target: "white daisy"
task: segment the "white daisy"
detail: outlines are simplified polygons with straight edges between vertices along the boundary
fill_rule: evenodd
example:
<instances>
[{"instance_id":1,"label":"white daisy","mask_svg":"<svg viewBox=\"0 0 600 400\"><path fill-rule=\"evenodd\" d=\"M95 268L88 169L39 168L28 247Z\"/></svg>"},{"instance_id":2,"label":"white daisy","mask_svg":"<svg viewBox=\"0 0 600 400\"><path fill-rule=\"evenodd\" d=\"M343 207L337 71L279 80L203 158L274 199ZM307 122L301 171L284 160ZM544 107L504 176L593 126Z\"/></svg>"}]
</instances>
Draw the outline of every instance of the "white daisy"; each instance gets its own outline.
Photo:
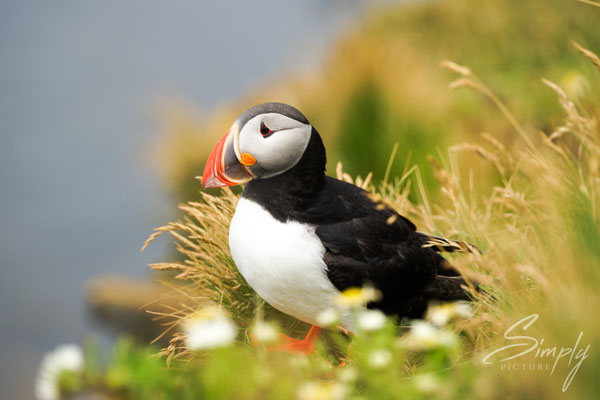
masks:
<instances>
[{"instance_id":1,"label":"white daisy","mask_svg":"<svg viewBox=\"0 0 600 400\"><path fill-rule=\"evenodd\" d=\"M370 352L367 359L368 364L373 368L377 369L381 369L389 365L392 359L392 354L388 350L384 349L377 349Z\"/></svg>"},{"instance_id":2,"label":"white daisy","mask_svg":"<svg viewBox=\"0 0 600 400\"><path fill-rule=\"evenodd\" d=\"M277 327L272 323L266 322L261 320L257 320L254 324L252 328L252 336L256 342L264 344L271 344L276 342L279 338L279 333Z\"/></svg>"},{"instance_id":3,"label":"white daisy","mask_svg":"<svg viewBox=\"0 0 600 400\"><path fill-rule=\"evenodd\" d=\"M429 393L433 393L437 390L439 386L439 382L437 378L432 374L425 374L423 375L418 375L413 378L413 382L416 388L422 392Z\"/></svg>"},{"instance_id":4,"label":"white daisy","mask_svg":"<svg viewBox=\"0 0 600 400\"><path fill-rule=\"evenodd\" d=\"M452 348L457 345L458 341L454 333L446 329L440 329L425 321L416 321L411 325L411 330L407 338L405 339L407 344L411 347L418 349L424 350L442 347L448 348Z\"/></svg>"},{"instance_id":5,"label":"white daisy","mask_svg":"<svg viewBox=\"0 0 600 400\"><path fill-rule=\"evenodd\" d=\"M228 346L235 340L236 334L236 327L219 307L208 307L193 314L185 319L183 323L183 330L185 337L185 342L188 349L193 350L203 350L218 347Z\"/></svg>"},{"instance_id":6,"label":"white daisy","mask_svg":"<svg viewBox=\"0 0 600 400\"><path fill-rule=\"evenodd\" d=\"M466 302L455 302L451 303L447 303L439 305L434 305L430 306L427 312L427 319L436 325L441 326L445 325L451 320L457 318L467 318L472 317L471 305Z\"/></svg>"},{"instance_id":7,"label":"white daisy","mask_svg":"<svg viewBox=\"0 0 600 400\"><path fill-rule=\"evenodd\" d=\"M357 319L357 323L360 329L367 332L371 332L376 331L382 329L385 325L386 321L386 317L384 313L378 310L366 310L358 314Z\"/></svg>"},{"instance_id":8,"label":"white daisy","mask_svg":"<svg viewBox=\"0 0 600 400\"><path fill-rule=\"evenodd\" d=\"M41 363L35 383L35 395L38 400L52 400L60 398L61 390L59 386L61 375L68 373L80 374L84 368L84 355L80 346L73 344L58 346L55 350L45 355Z\"/></svg>"},{"instance_id":9,"label":"white daisy","mask_svg":"<svg viewBox=\"0 0 600 400\"><path fill-rule=\"evenodd\" d=\"M328 308L318 314L316 320L317 325L321 327L334 327L340 323L340 314L336 309L332 308Z\"/></svg>"}]
</instances>

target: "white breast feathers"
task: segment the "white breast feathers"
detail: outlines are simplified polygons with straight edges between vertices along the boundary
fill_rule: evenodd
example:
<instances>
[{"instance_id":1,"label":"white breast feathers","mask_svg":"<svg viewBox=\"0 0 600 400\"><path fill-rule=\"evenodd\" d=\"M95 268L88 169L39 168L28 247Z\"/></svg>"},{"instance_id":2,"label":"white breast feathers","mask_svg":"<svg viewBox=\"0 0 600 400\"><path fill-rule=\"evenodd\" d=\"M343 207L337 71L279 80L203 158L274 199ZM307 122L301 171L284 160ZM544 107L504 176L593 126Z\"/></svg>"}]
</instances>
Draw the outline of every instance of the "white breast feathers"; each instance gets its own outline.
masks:
<instances>
[{"instance_id":1,"label":"white breast feathers","mask_svg":"<svg viewBox=\"0 0 600 400\"><path fill-rule=\"evenodd\" d=\"M314 226L293 221L280 222L262 207L253 201L241 198L238 204L230 226L229 239L231 253L238 268L251 287L267 302L277 309L313 325L318 313L332 306L333 299L340 293L327 278L325 264L323 260L325 249L315 232Z\"/></svg>"}]
</instances>

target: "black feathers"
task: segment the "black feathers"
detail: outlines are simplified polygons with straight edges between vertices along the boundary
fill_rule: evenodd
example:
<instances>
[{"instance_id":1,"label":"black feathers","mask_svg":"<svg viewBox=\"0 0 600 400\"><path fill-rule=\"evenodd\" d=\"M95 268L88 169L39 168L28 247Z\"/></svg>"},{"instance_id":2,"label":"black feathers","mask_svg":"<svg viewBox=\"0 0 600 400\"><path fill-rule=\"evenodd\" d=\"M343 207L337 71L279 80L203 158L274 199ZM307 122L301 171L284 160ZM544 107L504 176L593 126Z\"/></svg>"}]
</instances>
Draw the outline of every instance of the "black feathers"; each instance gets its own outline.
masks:
<instances>
[{"instance_id":1,"label":"black feathers","mask_svg":"<svg viewBox=\"0 0 600 400\"><path fill-rule=\"evenodd\" d=\"M239 127L243 126L251 119L257 115L268 113L278 113L280 114L296 120L305 124L309 123L305 116L297 109L285 103L274 102L270 102L257 105L247 110L235 119Z\"/></svg>"}]
</instances>

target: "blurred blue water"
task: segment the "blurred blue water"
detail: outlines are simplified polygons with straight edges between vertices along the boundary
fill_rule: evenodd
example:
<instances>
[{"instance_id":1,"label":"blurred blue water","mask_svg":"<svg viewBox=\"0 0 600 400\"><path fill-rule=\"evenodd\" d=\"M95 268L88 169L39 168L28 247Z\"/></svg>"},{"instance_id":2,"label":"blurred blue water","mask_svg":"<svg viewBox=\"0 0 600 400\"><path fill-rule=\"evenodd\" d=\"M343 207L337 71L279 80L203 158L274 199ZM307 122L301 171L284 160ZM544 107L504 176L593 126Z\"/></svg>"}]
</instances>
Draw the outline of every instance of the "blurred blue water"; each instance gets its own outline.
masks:
<instances>
[{"instance_id":1,"label":"blurred blue water","mask_svg":"<svg viewBox=\"0 0 600 400\"><path fill-rule=\"evenodd\" d=\"M310 0L205 2L188 0L66 1L1 0L0 5L0 339L0 399L32 398L32 383L41 356L59 343L82 341L91 331L84 314L83 289L86 281L97 274L116 273L140 277L148 274L146 264L164 254L164 247L154 246L140 255L139 248L154 226L166 222L176 206L167 201L140 152L157 130L151 110L164 95L179 94L207 110L292 69L316 68L327 45L349 23L360 16L359 2Z\"/></svg>"}]
</instances>

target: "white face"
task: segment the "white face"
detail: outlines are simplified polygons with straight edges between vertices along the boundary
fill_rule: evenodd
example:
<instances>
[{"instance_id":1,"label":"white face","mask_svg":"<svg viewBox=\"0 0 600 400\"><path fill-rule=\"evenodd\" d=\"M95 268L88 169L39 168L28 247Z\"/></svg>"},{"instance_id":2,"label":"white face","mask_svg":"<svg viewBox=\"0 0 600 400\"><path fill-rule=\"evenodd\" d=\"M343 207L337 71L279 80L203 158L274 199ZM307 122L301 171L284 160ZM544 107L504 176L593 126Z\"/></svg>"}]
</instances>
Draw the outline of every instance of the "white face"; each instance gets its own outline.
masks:
<instances>
[{"instance_id":1,"label":"white face","mask_svg":"<svg viewBox=\"0 0 600 400\"><path fill-rule=\"evenodd\" d=\"M244 125L239 133L239 147L240 155L247 153L255 158L257 164L247 167L257 179L268 178L282 173L294 167L302 156L309 142L312 129L311 125L303 123L278 113L266 113L255 116Z\"/></svg>"}]
</instances>

